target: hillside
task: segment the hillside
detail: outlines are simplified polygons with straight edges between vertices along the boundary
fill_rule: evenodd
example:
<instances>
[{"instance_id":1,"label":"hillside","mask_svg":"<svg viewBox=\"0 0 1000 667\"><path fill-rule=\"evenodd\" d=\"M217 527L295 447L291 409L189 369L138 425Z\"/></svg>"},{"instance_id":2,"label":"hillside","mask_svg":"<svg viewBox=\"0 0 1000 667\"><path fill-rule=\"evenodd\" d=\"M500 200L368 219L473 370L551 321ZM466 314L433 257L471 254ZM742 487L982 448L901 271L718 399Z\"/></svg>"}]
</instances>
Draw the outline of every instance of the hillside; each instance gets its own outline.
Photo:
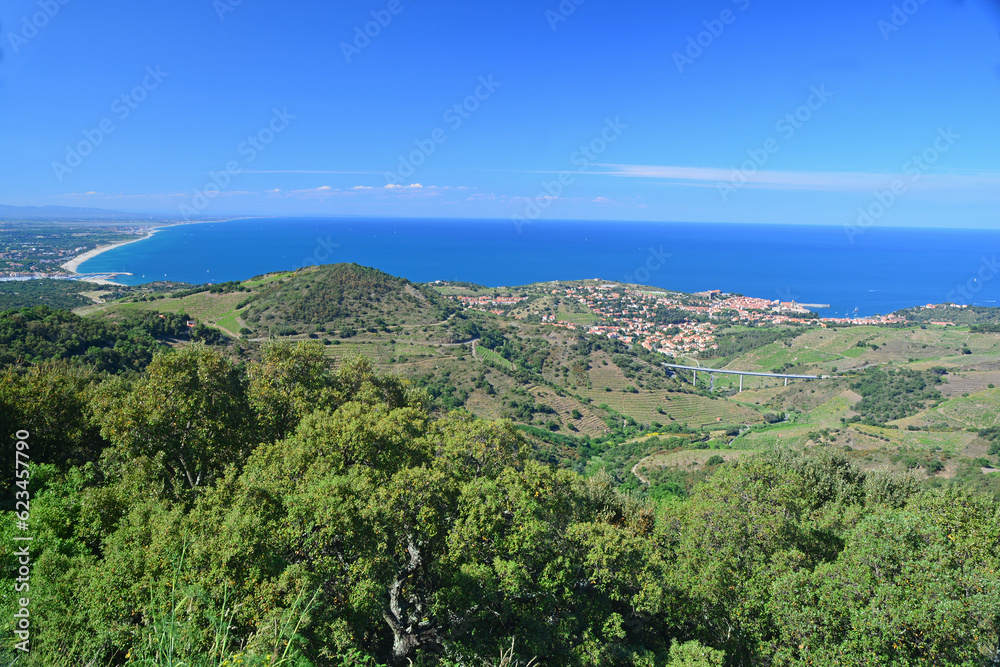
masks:
<instances>
[{"instance_id":1,"label":"hillside","mask_svg":"<svg viewBox=\"0 0 1000 667\"><path fill-rule=\"evenodd\" d=\"M130 310L155 310L163 312L185 312L200 321L218 327L231 336L244 336L250 339L307 335L347 339L368 334L377 335L391 331L404 336L448 341L452 335L445 329L434 329L434 325L444 325L455 309L435 292L376 270L352 264L341 264L268 274L243 281L168 289L137 291L113 303L79 309L80 314L101 315Z\"/></svg>"},{"instance_id":2,"label":"hillside","mask_svg":"<svg viewBox=\"0 0 1000 667\"><path fill-rule=\"evenodd\" d=\"M700 374L695 387L690 373L667 374L659 364L675 359L616 338L586 333L589 328L612 322L631 307L610 295L610 303L572 296L610 287L600 281L578 281L496 288L464 284L417 285L370 268L343 264L272 274L245 281L135 296L80 311L116 320L135 310L182 313L250 343L266 339L321 342L336 364L365 355L383 372L397 373L428 393L440 410L463 409L486 419L508 418L526 430L549 459L583 467L594 456L624 484L637 482L630 469L639 460L669 460L670 450L657 450L656 440L644 445L643 435L672 429L699 431L693 442L712 448L769 449L781 443L800 448L833 447L869 469L887 467L916 474L930 484L975 473L988 476L992 469L971 462L991 464L988 445L975 431L994 425L1000 405L989 385L1000 385L1000 334L926 324L923 317L892 326L714 325L718 350L684 353L680 362L736 370L822 375L824 380L784 383L779 379L744 377L744 392L739 393L739 376ZM852 385L882 368L892 377L925 376L930 368L945 369L930 380L933 386L895 413L888 411L905 382L874 389L875 395L865 398ZM712 321L699 314L686 325L683 310L650 310L650 316L683 335ZM695 296L638 288L635 294L675 299L679 305L705 305ZM986 323L994 314L977 308L975 320ZM945 308L937 316L957 316L959 308Z\"/></svg>"},{"instance_id":3,"label":"hillside","mask_svg":"<svg viewBox=\"0 0 1000 667\"><path fill-rule=\"evenodd\" d=\"M46 279L39 280L9 281L0 282L0 311L5 310L43 305L54 308L70 310L91 304L100 299L102 295L110 291L108 287L87 282ZM85 293L90 294L89 298Z\"/></svg>"},{"instance_id":4,"label":"hillside","mask_svg":"<svg viewBox=\"0 0 1000 667\"><path fill-rule=\"evenodd\" d=\"M923 492L911 477L865 471L837 453L726 445L678 427L600 449L581 447L589 460L574 470L548 465L507 422L481 421L463 413L435 414L422 392L358 359L331 368L316 342L301 345L267 344L257 359L236 361L219 348L186 345L157 356L141 374L113 378L45 362L24 373L0 368L0 426L17 437L3 439L10 460L31 460L6 470L0 520L14 540L30 529L31 545L3 551L0 584L10 590L29 579L33 597L3 596L0 609L7 618L31 618L31 651L26 662L10 641L0 648L0 663L44 667L71 665L296 665L300 667L506 665L544 664L559 667L630 665L750 666L764 664L988 665L1000 635L998 512L992 498L959 487ZM869 633L874 618L885 631Z\"/></svg>"},{"instance_id":5,"label":"hillside","mask_svg":"<svg viewBox=\"0 0 1000 667\"><path fill-rule=\"evenodd\" d=\"M295 329L299 332L334 330L388 331L392 328L425 326L444 321L454 312L454 308L434 292L377 270L353 264L340 264L322 267L308 267L282 278L260 283L238 307L241 321L257 335Z\"/></svg>"},{"instance_id":6,"label":"hillside","mask_svg":"<svg viewBox=\"0 0 1000 667\"><path fill-rule=\"evenodd\" d=\"M735 656L752 646L763 655L803 645L800 631L780 637L815 596L796 587L815 570L818 586L836 564L847 577L873 538L870 521L914 521L921 532L902 553L923 559L945 547L992 564L996 541L978 533L955 544L956 523L941 524L943 508L987 508L1000 497L1000 334L985 328L899 321L887 325L834 325L751 310L713 309L709 299L587 280L500 288L447 284L419 285L356 265L334 265L216 285L157 286L69 313L41 307L0 313L0 425L30 434L32 463L41 463L38 509L47 560L75 553L78 567L53 559L40 576L64 586L74 575L88 578L80 588L111 590L121 572L137 581L141 567L124 559L139 544L148 545L153 581L163 583L182 570L207 573L186 595L212 605L239 590L240 630L250 636L271 609L298 609L304 589L284 590L283 578L329 566L315 582L338 582L301 651L332 651L330 626L350 628L349 645L404 665L382 625L386 615L362 602L386 596L390 580L402 581L415 550L434 559L434 576L413 578L447 610L412 617L459 633L447 646L460 646L463 623L480 622L496 634L492 613L476 621L479 598L505 602L512 568L531 567L540 544L549 546L538 566L565 561L561 581L590 581L559 593L560 604L583 610L597 591L614 601L593 625L633 645L605 638L617 657L603 664L634 664L654 646L662 663L671 637L699 638ZM687 620L655 619L669 636L655 636L617 619L681 608L678 602L650 608L646 592L660 586L697 600L705 572L716 572L718 591ZM131 591L127 609L144 609L141 619L99 603L102 628L163 628L147 620L159 605L146 590ZM763 639L690 630L695 619L755 618ZM470 607L432 584L465 553L469 569L453 570L448 592L480 582ZM553 638L518 638L550 664L568 664ZM68 615L56 605L39 610L57 632L39 635L53 647L62 633L96 634L55 624ZM521 578L511 602L549 590L548 575L537 569L538 580ZM979 651L974 639L948 631L933 641L952 651ZM745 375L710 374L711 368L823 376L812 381ZM419 545L392 541L416 527L437 526ZM897 543L898 525L892 522L875 537L880 552ZM967 600L967 582L957 582L932 600ZM996 522L978 509L961 522L977 530ZM369 574L343 572L338 562L378 564ZM640 597L621 596L610 572L632 572L621 583ZM87 647L90 652L132 641L116 635ZM862 601L851 608L859 625L872 615ZM955 627L986 622L979 615L956 616ZM760 594L759 605L730 614L748 596ZM679 362L703 369L667 371L663 362ZM517 627L539 617L531 601ZM831 656L853 648L834 636ZM287 516L279 506L288 498L300 506ZM362 601L345 619L342 600ZM739 556L718 570L720 552ZM743 514L726 518L740 503L751 503ZM119 510L96 518L109 500ZM566 646L577 646L576 630L565 635ZM922 638L937 626L925 618ZM200 543L188 553L185 535Z\"/></svg>"}]
</instances>

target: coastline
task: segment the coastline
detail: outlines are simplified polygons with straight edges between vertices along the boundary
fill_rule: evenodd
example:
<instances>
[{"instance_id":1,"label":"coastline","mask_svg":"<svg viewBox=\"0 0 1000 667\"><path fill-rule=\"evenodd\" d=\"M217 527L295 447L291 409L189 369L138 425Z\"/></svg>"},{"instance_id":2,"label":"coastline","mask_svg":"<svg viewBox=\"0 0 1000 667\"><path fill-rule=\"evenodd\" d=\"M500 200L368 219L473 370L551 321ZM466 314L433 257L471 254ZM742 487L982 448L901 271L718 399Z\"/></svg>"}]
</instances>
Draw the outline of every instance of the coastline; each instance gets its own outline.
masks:
<instances>
[{"instance_id":1,"label":"coastline","mask_svg":"<svg viewBox=\"0 0 1000 667\"><path fill-rule=\"evenodd\" d=\"M91 278L90 276L107 274L95 274L81 273L78 269L84 263L110 250L133 243L150 239L158 232L169 227L188 224L196 224L222 222L227 222L235 220L253 219L253 216L243 218L228 218L217 220L182 221L167 223L151 229L147 235L141 238L129 240L98 247L81 254L60 265L62 269L76 277L84 278L89 282L100 284L121 286L121 283L117 283L112 280L101 278Z\"/></svg>"},{"instance_id":2,"label":"coastline","mask_svg":"<svg viewBox=\"0 0 1000 667\"><path fill-rule=\"evenodd\" d=\"M78 276L85 276L90 274L79 273L78 269L82 264L110 250L126 245L149 239L159 231L167 228L181 225L213 223L255 219L255 215L246 217L220 219L171 222L154 228L144 237L107 245L96 248L83 253L71 259L60 266L63 270Z\"/></svg>"},{"instance_id":3,"label":"coastline","mask_svg":"<svg viewBox=\"0 0 1000 667\"><path fill-rule=\"evenodd\" d=\"M76 276L85 277L92 274L79 273L78 268L84 263L103 253L115 248L149 239L158 231L163 227L153 229L144 237L98 247L83 253L60 265L60 268ZM118 284L107 281L90 281L93 282L106 282L109 284Z\"/></svg>"}]
</instances>

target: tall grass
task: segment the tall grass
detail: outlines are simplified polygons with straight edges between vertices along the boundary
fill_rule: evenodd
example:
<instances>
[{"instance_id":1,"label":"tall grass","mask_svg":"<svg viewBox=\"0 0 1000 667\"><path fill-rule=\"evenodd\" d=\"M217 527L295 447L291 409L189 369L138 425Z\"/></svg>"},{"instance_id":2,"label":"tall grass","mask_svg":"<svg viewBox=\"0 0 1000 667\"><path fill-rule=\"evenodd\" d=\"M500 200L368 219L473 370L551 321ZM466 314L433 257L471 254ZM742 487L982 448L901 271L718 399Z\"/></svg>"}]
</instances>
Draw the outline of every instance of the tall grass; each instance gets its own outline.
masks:
<instances>
[{"instance_id":1,"label":"tall grass","mask_svg":"<svg viewBox=\"0 0 1000 667\"><path fill-rule=\"evenodd\" d=\"M137 667L312 667L312 663L301 653L302 639L300 633L317 601L318 591L307 600L304 593L300 593L293 604L271 626L258 630L256 648L236 647L232 632L235 610L230 600L228 586L224 590L222 601L217 604L204 590L191 585L183 586L181 582L187 544L175 564L168 594L162 594L159 601L151 598L150 632L145 642L128 653L126 664ZM211 642L207 649L198 648L206 630L200 626L206 622ZM266 642L258 641L261 636L266 636ZM197 615L193 613L196 608L202 611Z\"/></svg>"}]
</instances>

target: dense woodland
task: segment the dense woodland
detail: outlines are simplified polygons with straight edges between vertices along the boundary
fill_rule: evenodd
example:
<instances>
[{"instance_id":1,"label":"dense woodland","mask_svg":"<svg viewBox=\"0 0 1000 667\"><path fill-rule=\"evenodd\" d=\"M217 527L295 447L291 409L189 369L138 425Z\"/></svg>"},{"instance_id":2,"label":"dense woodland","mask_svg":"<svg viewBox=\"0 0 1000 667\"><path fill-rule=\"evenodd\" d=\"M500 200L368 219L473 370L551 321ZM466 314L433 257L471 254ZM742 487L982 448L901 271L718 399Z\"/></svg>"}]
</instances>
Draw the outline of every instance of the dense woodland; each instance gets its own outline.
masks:
<instances>
[{"instance_id":1,"label":"dense woodland","mask_svg":"<svg viewBox=\"0 0 1000 667\"><path fill-rule=\"evenodd\" d=\"M922 490L912 479L861 470L834 453L778 450L723 464L720 457L698 478L661 473L664 492L642 497L615 481L616 472L633 453L614 439L583 441L551 434L608 464L589 471L557 465L507 421L486 422L463 412L442 410L433 377L417 385L377 373L363 357L332 367L318 343L268 344L252 361L201 343L168 349L159 342L179 333L166 318L70 326L72 315L39 309L0 315L4 349L18 348L0 374L0 422L7 461L13 461L16 431L29 431L31 518L31 654L17 656L20 665L454 665L507 664L582 665L990 665L997 659L1000 618L1000 520L994 498L960 486ZM934 398L931 376L870 375L857 387L880 419L883 389L901 383L918 401ZM4 553L2 662L13 661L14 557L9 546ZM4 534L16 533L13 503L18 488L10 470L4 473ZM531 366L536 351L496 338L494 347ZM110 344L119 356L93 359L88 352Z\"/></svg>"},{"instance_id":2,"label":"dense woodland","mask_svg":"<svg viewBox=\"0 0 1000 667\"><path fill-rule=\"evenodd\" d=\"M80 293L84 289L99 290L102 286L92 283L51 279L41 279L39 280L7 281L0 282L0 311L11 309L44 305L54 308L69 309L85 306L94 302Z\"/></svg>"},{"instance_id":3,"label":"dense woodland","mask_svg":"<svg viewBox=\"0 0 1000 667\"><path fill-rule=\"evenodd\" d=\"M219 330L201 324L189 329L187 315L183 313L134 312L112 321L83 318L67 311L55 310L44 305L0 312L0 366L28 366L43 362L61 360L71 365L111 373L142 370L152 359L155 351L167 349L167 343L173 341L198 341L216 345L225 344L228 340Z\"/></svg>"}]
</instances>

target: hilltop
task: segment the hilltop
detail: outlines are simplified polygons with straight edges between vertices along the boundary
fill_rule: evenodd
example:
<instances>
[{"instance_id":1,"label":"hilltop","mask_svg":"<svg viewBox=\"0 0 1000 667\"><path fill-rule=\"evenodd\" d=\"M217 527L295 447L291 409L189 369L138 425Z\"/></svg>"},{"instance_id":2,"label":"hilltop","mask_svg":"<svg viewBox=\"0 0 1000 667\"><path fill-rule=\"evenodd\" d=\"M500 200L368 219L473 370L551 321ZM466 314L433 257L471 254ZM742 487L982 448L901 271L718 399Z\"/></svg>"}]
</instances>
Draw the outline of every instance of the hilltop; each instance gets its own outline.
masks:
<instances>
[{"instance_id":1,"label":"hilltop","mask_svg":"<svg viewBox=\"0 0 1000 667\"><path fill-rule=\"evenodd\" d=\"M324 338L350 338L360 335L427 327L444 324L456 309L434 291L373 269L353 264L339 264L261 275L248 280L177 288L162 286L155 290L133 289L130 295L114 303L80 309L81 315L110 314L124 310L156 310L187 313L200 321L216 326L230 336L254 339L303 335L315 338L322 334Z\"/></svg>"},{"instance_id":2,"label":"hilltop","mask_svg":"<svg viewBox=\"0 0 1000 667\"><path fill-rule=\"evenodd\" d=\"M454 308L435 292L377 270L353 264L338 264L324 267L308 267L286 276L259 282L248 297L237 306L243 325L257 335L282 331L288 336L294 333L360 330L375 333L402 326L426 326L442 322L455 312Z\"/></svg>"}]
</instances>

